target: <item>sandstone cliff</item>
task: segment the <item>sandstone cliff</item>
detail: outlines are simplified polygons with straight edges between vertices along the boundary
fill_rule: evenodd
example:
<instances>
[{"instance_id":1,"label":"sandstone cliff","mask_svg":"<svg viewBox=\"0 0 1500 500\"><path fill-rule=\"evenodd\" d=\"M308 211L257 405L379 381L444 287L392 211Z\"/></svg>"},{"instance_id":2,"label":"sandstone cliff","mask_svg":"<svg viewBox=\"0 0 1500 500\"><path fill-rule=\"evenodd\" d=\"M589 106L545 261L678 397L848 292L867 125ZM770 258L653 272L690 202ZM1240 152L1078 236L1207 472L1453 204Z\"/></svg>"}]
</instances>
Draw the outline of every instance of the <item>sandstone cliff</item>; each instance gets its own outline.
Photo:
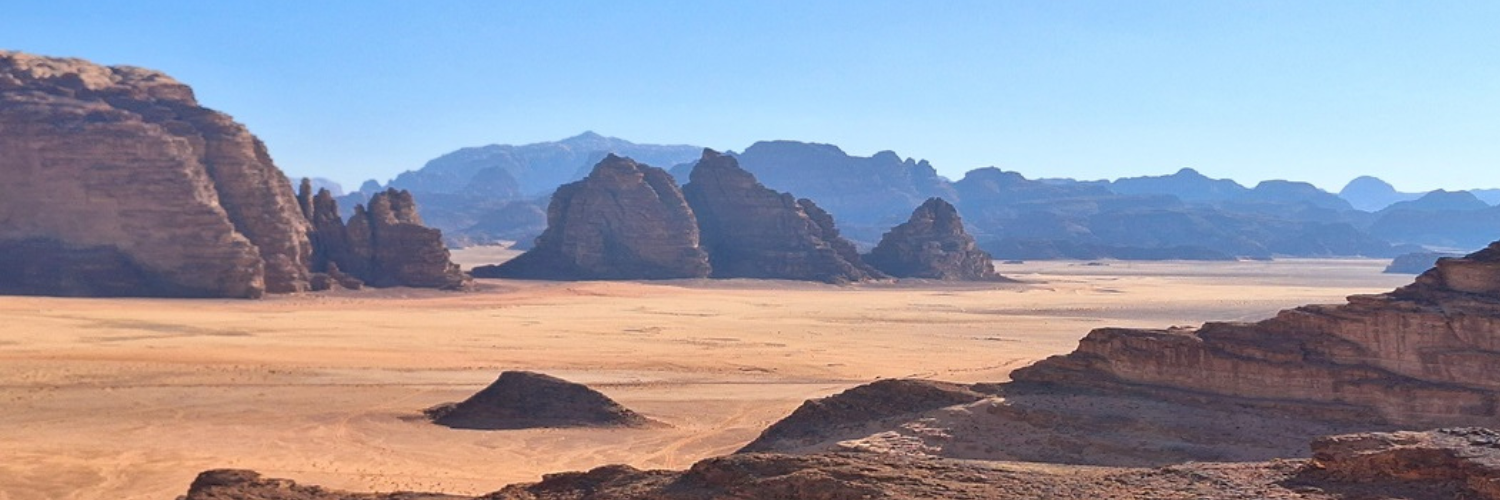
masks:
<instances>
[{"instance_id":1,"label":"sandstone cliff","mask_svg":"<svg viewBox=\"0 0 1500 500\"><path fill-rule=\"evenodd\" d=\"M482 266L474 270L475 276L538 279L665 279L706 277L709 273L708 258L700 247L697 221L675 182L665 171L610 154L597 164L586 179L559 187L549 204L547 228L526 253L498 266Z\"/></svg>"},{"instance_id":2,"label":"sandstone cliff","mask_svg":"<svg viewBox=\"0 0 1500 500\"><path fill-rule=\"evenodd\" d=\"M907 222L897 226L883 236L880 242L865 258L872 266L889 275L902 278L923 278L943 280L997 280L1001 277L995 272L992 257L978 247L973 237L967 234L956 208L941 198L930 198L915 210Z\"/></svg>"},{"instance_id":3,"label":"sandstone cliff","mask_svg":"<svg viewBox=\"0 0 1500 500\"><path fill-rule=\"evenodd\" d=\"M1301 414L1317 414L1420 428L1455 425L1500 426L1500 242L1461 259L1445 259L1410 285L1387 294L1351 297L1347 305L1299 307L1258 323L1210 323L1198 328L1147 330L1109 328L1092 331L1073 354L1051 358L1011 374L1016 382L1134 392L1169 397L1223 397L1251 405L1285 408Z\"/></svg>"},{"instance_id":4,"label":"sandstone cliff","mask_svg":"<svg viewBox=\"0 0 1500 500\"><path fill-rule=\"evenodd\" d=\"M705 150L702 158L693 168L683 192L697 219L701 231L703 248L707 251L715 278L751 278L807 280L837 283L884 278L883 274L863 262L852 244L840 236L831 216L808 199L799 200L786 193L778 193L760 184L752 174L740 168L733 157Z\"/></svg>"},{"instance_id":5,"label":"sandstone cliff","mask_svg":"<svg viewBox=\"0 0 1500 500\"><path fill-rule=\"evenodd\" d=\"M105 67L75 59L56 59L0 51L0 172L0 271L0 290L6 293L252 297L268 292L292 292L308 289L307 265L312 256L307 227L286 178L272 163L263 144L228 116L199 106L190 88L163 74L134 67Z\"/></svg>"}]
</instances>

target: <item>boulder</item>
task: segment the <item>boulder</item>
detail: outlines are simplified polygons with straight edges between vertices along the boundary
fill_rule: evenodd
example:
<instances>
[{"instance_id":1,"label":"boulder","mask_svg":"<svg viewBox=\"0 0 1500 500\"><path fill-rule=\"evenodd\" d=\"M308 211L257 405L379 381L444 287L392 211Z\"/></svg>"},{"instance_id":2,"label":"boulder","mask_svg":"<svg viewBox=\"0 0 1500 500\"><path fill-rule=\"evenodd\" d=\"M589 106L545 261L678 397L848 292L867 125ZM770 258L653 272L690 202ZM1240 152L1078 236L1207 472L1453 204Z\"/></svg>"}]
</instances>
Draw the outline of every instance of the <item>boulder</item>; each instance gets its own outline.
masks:
<instances>
[{"instance_id":1,"label":"boulder","mask_svg":"<svg viewBox=\"0 0 1500 500\"><path fill-rule=\"evenodd\" d=\"M804 280L840 283L886 278L884 274L863 262L853 244L840 236L832 217L809 199L798 200L790 194L776 192L760 184L753 175L739 167L736 158L705 149L702 157L692 169L689 182L683 189L683 193L697 218L702 238L702 245L708 254L715 278L748 278Z\"/></svg>"},{"instance_id":2,"label":"boulder","mask_svg":"<svg viewBox=\"0 0 1500 500\"><path fill-rule=\"evenodd\" d=\"M435 423L452 428L488 430L567 427L644 427L654 425L653 421L620 405L604 395L586 386L539 373L520 371L506 371L489 386L462 402L440 405L427 410L426 414Z\"/></svg>"},{"instance_id":3,"label":"boulder","mask_svg":"<svg viewBox=\"0 0 1500 500\"><path fill-rule=\"evenodd\" d=\"M559 187L548 208L546 229L527 252L499 266L482 266L473 270L475 276L486 277L569 280L608 279L667 279L707 277L710 271L708 257L700 247L697 221L674 180L665 171L611 154L598 163L585 179Z\"/></svg>"},{"instance_id":4,"label":"boulder","mask_svg":"<svg viewBox=\"0 0 1500 500\"><path fill-rule=\"evenodd\" d=\"M915 210L907 222L897 226L883 236L880 242L865 258L866 262L888 275L900 278L921 278L943 280L997 280L1001 277L995 272L992 257L978 247L973 237L967 234L956 208L941 198L930 198Z\"/></svg>"}]
</instances>

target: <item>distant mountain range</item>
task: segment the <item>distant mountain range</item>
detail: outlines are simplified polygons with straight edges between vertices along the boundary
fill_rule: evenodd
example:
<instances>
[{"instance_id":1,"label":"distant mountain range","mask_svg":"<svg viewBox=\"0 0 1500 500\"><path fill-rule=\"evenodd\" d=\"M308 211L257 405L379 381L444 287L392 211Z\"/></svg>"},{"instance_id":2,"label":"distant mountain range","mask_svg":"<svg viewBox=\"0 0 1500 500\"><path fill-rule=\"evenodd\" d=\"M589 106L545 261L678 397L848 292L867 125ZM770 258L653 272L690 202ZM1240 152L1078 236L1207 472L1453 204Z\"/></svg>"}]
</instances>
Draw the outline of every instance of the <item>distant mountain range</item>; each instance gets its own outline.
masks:
<instances>
[{"instance_id":1,"label":"distant mountain range","mask_svg":"<svg viewBox=\"0 0 1500 500\"><path fill-rule=\"evenodd\" d=\"M929 197L952 200L982 247L1001 259L1212 259L1357 256L1386 257L1422 250L1462 251L1482 247L1500 235L1500 190L1403 193L1375 177L1358 177L1336 195L1303 182L1270 179L1249 188L1229 179L1213 179L1189 168L1167 175L1122 178L1113 180L1033 179L992 167L973 170L956 182L943 177L927 162L884 151L869 157L852 156L833 145L785 141L762 141L732 155L768 187L814 200L834 216L842 233L866 248ZM668 169L681 184L702 147L641 144L588 132L556 142L465 148L436 158L419 170L405 172L385 185L370 180L348 196L351 206L373 191L390 187L412 191L428 224L443 230L452 246L512 239L526 243L546 226L547 201L556 186L582 178L598 160L611 153Z\"/></svg>"}]
</instances>

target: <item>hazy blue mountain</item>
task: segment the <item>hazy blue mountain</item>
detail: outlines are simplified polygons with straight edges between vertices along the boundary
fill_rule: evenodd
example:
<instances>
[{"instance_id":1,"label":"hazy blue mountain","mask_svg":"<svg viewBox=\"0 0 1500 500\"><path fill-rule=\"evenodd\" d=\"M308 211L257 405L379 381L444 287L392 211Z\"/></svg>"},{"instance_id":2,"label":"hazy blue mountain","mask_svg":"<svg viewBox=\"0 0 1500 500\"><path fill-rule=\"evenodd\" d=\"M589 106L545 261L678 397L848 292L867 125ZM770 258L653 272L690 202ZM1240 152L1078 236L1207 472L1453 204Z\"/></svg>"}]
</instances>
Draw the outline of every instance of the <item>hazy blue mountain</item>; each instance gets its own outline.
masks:
<instances>
[{"instance_id":1,"label":"hazy blue mountain","mask_svg":"<svg viewBox=\"0 0 1500 500\"><path fill-rule=\"evenodd\" d=\"M1475 189L1469 191L1483 201L1493 206L1500 205L1500 189Z\"/></svg>"},{"instance_id":2,"label":"hazy blue mountain","mask_svg":"<svg viewBox=\"0 0 1500 500\"><path fill-rule=\"evenodd\" d=\"M1484 210L1492 207L1491 205L1481 200L1473 194L1467 191L1453 191L1437 190L1425 194L1413 200L1395 203L1380 211L1386 213L1403 210L1418 211L1461 211Z\"/></svg>"},{"instance_id":3,"label":"hazy blue mountain","mask_svg":"<svg viewBox=\"0 0 1500 500\"><path fill-rule=\"evenodd\" d=\"M548 195L561 184L580 179L597 160L610 153L630 157L641 163L666 167L696 158L703 148L697 146L640 144L591 132L557 141L520 145L494 145L465 148L444 155L430 161L419 170L402 173L387 186L414 192L455 193L468 189L473 178L486 169L500 169L514 178L522 196Z\"/></svg>"},{"instance_id":4,"label":"hazy blue mountain","mask_svg":"<svg viewBox=\"0 0 1500 500\"><path fill-rule=\"evenodd\" d=\"M1392 185L1378 178L1370 176L1362 176L1352 180L1339 192L1339 196L1347 201L1356 209L1369 212L1377 212L1397 202L1414 200L1420 197L1423 193L1406 193L1397 191Z\"/></svg>"},{"instance_id":5,"label":"hazy blue mountain","mask_svg":"<svg viewBox=\"0 0 1500 500\"><path fill-rule=\"evenodd\" d=\"M1215 202L1236 199L1247 193L1249 189L1230 179L1212 179L1190 168L1184 168L1171 175L1121 178L1111 182L1109 188L1118 194L1135 195L1171 195L1187 202Z\"/></svg>"}]
</instances>

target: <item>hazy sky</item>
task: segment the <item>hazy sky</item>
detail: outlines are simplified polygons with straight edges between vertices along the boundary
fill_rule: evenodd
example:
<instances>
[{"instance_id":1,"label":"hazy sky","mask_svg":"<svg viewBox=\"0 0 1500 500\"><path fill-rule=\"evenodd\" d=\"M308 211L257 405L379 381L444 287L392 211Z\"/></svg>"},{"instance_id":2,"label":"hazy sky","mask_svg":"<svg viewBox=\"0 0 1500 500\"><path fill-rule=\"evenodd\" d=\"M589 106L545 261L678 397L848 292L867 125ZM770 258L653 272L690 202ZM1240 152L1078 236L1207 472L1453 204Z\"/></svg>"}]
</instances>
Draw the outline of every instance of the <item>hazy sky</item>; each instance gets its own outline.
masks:
<instances>
[{"instance_id":1,"label":"hazy sky","mask_svg":"<svg viewBox=\"0 0 1500 500\"><path fill-rule=\"evenodd\" d=\"M739 150L759 139L788 139L832 143L861 156L885 149L928 160L955 180L969 169L992 165L1037 177L1097 178L1168 173L1185 166L1248 183L1268 178L1304 179L1334 191L1357 174L1375 174L1406 190L1500 186L1500 2L1387 1L847 1L570 2L566 1L75 1L8 2L0 19L0 48L161 69L194 87L202 103L235 116L266 142L279 165L292 174L323 174L348 184L371 177L383 180L461 146L555 140L589 130L641 142L684 143Z\"/></svg>"}]
</instances>

